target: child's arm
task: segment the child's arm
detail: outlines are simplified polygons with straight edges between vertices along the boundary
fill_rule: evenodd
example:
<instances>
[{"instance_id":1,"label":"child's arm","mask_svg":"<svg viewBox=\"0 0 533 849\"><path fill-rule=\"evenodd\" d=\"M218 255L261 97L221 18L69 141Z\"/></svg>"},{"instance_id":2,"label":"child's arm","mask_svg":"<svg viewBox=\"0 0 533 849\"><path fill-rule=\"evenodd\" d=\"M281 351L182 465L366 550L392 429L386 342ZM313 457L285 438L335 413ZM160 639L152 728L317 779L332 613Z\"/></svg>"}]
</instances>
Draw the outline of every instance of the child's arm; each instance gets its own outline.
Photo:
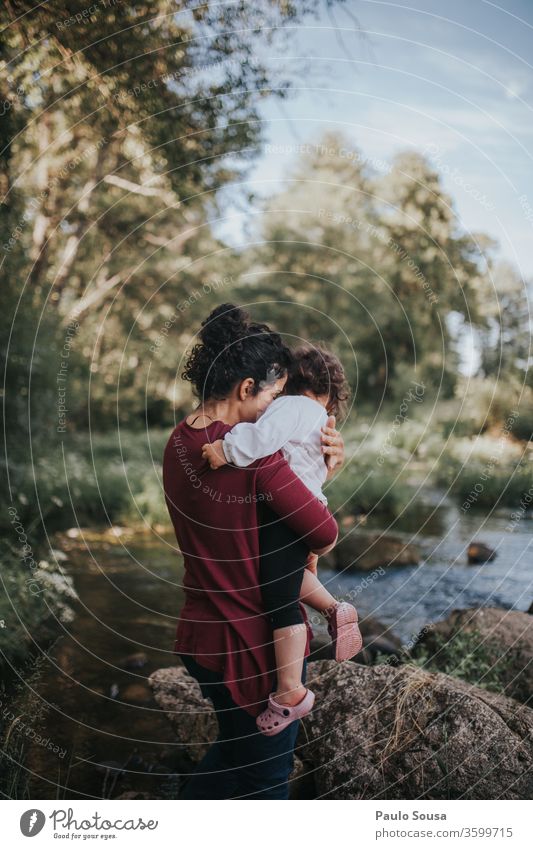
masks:
<instances>
[{"instance_id":1,"label":"child's arm","mask_svg":"<svg viewBox=\"0 0 533 849\"><path fill-rule=\"evenodd\" d=\"M318 555L310 551L308 555L305 568L317 576Z\"/></svg>"},{"instance_id":2,"label":"child's arm","mask_svg":"<svg viewBox=\"0 0 533 849\"><path fill-rule=\"evenodd\" d=\"M202 453L209 461L213 469L228 462L240 467L246 467L254 461L275 453L295 434L300 432L303 425L301 421L300 409L295 396L283 396L273 401L255 423L247 422L238 423L225 435L223 440L218 440L211 445L207 444L202 447Z\"/></svg>"}]
</instances>

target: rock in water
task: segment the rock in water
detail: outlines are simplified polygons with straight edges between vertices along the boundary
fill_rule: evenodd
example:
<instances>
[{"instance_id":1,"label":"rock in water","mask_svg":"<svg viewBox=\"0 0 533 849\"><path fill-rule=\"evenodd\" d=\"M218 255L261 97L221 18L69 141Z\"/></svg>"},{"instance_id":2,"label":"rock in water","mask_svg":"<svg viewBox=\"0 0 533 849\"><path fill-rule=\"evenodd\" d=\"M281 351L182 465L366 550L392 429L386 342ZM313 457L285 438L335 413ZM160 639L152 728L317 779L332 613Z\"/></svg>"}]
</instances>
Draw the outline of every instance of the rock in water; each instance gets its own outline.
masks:
<instances>
[{"instance_id":1,"label":"rock in water","mask_svg":"<svg viewBox=\"0 0 533 849\"><path fill-rule=\"evenodd\" d=\"M417 565L421 559L420 552L416 545L408 542L397 536L356 530L345 536L336 546L331 553L334 560L334 565L337 570L351 569L361 571L369 572L376 569L394 566Z\"/></svg>"},{"instance_id":2,"label":"rock in water","mask_svg":"<svg viewBox=\"0 0 533 849\"><path fill-rule=\"evenodd\" d=\"M359 621L360 628L363 638L363 650L370 659L370 663L374 661L378 655L386 655L390 658L397 657L402 653L403 646L401 641L397 635L387 625L372 617L366 616Z\"/></svg>"},{"instance_id":3,"label":"rock in water","mask_svg":"<svg viewBox=\"0 0 533 849\"><path fill-rule=\"evenodd\" d=\"M497 683L506 695L533 706L533 619L528 613L498 608L470 608L462 610L454 610L447 619L433 624L424 630L413 650L415 657L420 648L429 653L432 665L444 669L460 663L463 656L468 654L469 662L474 665L479 681Z\"/></svg>"},{"instance_id":4,"label":"rock in water","mask_svg":"<svg viewBox=\"0 0 533 849\"><path fill-rule=\"evenodd\" d=\"M330 799L443 799L454 798L477 799L530 799L533 792L533 711L511 699L491 693L440 673L430 673L410 665L393 668L387 665L368 667L347 661L340 664L328 660L309 663L307 682L316 695L315 708L302 722L297 751L306 768L314 771L316 797Z\"/></svg>"},{"instance_id":5,"label":"rock in water","mask_svg":"<svg viewBox=\"0 0 533 849\"><path fill-rule=\"evenodd\" d=\"M144 652L138 652L129 655L123 658L120 665L127 669L131 670L141 668L145 666L148 662L148 655Z\"/></svg>"},{"instance_id":6,"label":"rock in water","mask_svg":"<svg viewBox=\"0 0 533 849\"><path fill-rule=\"evenodd\" d=\"M216 715L211 702L203 698L198 682L190 676L184 667L173 666L155 671L148 679L156 702L166 713L184 753L195 763L201 759L217 736L218 726Z\"/></svg>"},{"instance_id":7,"label":"rock in water","mask_svg":"<svg viewBox=\"0 0 533 849\"><path fill-rule=\"evenodd\" d=\"M492 561L496 556L496 551L484 543L474 541L469 544L467 551L468 563L471 564L481 564Z\"/></svg>"}]
</instances>

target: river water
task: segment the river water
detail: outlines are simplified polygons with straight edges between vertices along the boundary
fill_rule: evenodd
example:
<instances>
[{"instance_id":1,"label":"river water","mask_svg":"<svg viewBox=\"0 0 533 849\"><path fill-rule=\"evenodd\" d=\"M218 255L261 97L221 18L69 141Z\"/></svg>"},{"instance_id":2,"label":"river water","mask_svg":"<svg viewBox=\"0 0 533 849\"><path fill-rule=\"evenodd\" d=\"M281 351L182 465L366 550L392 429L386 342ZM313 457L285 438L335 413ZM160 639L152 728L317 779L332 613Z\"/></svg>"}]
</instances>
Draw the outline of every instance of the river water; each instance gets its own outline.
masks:
<instances>
[{"instance_id":1,"label":"river water","mask_svg":"<svg viewBox=\"0 0 533 849\"><path fill-rule=\"evenodd\" d=\"M321 577L335 597L351 597L362 615L371 615L390 627L407 647L425 624L446 618L452 610L480 606L502 607L508 609L527 610L533 601L533 517L523 517L515 521L510 510L493 511L492 516L471 512L465 514L435 491L433 497L438 506L430 502L423 510L418 523L425 528L422 534L400 521L391 526L391 532L402 531L402 537L417 544L422 554L420 565L393 567L372 581L369 576L355 572L322 571ZM496 559L481 565L467 565L467 547L474 540L483 542L496 551Z\"/></svg>"},{"instance_id":2,"label":"river water","mask_svg":"<svg viewBox=\"0 0 533 849\"><path fill-rule=\"evenodd\" d=\"M181 579L181 556L177 553L175 540L169 536L127 535L121 537L81 530L75 539L59 534L53 545L68 554L68 562L63 564L73 579L80 601L74 605L76 617L63 631L44 659L43 674L36 687L47 712L43 720L35 725L40 736L66 753L53 753L48 747L31 742L27 763L30 798L114 798L124 792L136 791L158 798L175 798L179 771L183 769L182 757L168 722L152 698L147 678L152 671L176 663L172 650L177 614L182 602ZM128 668L128 658L140 653L146 656L136 660L144 665Z\"/></svg>"},{"instance_id":3,"label":"river water","mask_svg":"<svg viewBox=\"0 0 533 849\"><path fill-rule=\"evenodd\" d=\"M167 720L154 702L146 680L151 671L176 663L172 651L177 615L183 599L181 587L182 563L172 536L99 533L79 530L77 536L60 535L53 544L67 553L66 571L72 576L79 598L74 621L65 627L46 656L42 676L35 688L41 701L48 709L43 719L33 723L41 736L67 752L61 757L47 746L30 742L26 762L29 798L107 798L131 791L158 798L175 798L180 774L184 773L183 758ZM338 597L357 591L355 602L362 616L371 616L390 626L406 645L425 623L443 618L454 608L487 605L527 610L533 598L533 519L525 516L514 524L507 510L486 517L473 513L465 515L436 493L430 494L418 517L395 524L389 530L412 534L423 555L419 566L392 568L373 581L361 573L321 570L321 578ZM466 565L466 546L475 538L497 550L497 559L481 566ZM128 656L141 653L140 667L128 668ZM425 533L415 535L417 523Z\"/></svg>"}]
</instances>

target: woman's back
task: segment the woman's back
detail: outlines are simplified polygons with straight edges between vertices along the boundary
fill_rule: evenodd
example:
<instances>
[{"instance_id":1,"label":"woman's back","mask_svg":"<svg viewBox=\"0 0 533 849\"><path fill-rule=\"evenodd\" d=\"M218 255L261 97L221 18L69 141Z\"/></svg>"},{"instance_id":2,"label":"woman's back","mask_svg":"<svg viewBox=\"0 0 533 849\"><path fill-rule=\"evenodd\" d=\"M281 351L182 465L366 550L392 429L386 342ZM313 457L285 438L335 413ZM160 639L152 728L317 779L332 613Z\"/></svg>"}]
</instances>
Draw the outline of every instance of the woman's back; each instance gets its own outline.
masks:
<instances>
[{"instance_id":1,"label":"woman's back","mask_svg":"<svg viewBox=\"0 0 533 849\"><path fill-rule=\"evenodd\" d=\"M165 494L169 511L186 565L186 588L200 591L198 596L207 613L222 601L225 609L233 605L237 611L244 607L260 610L257 582L257 497L252 497L255 491L254 470L236 470L230 467L214 472L202 458L201 447L207 440L220 438L232 427L218 420L205 428L195 428L183 420L174 430L166 446L163 465L163 475ZM235 593L236 590L247 590L240 598L228 597L217 599L217 593Z\"/></svg>"},{"instance_id":2,"label":"woman's back","mask_svg":"<svg viewBox=\"0 0 533 849\"><path fill-rule=\"evenodd\" d=\"M204 666L224 672L225 682L235 701L256 715L271 689L275 667L270 626L263 609L258 579L259 559L258 510L262 501L293 527L312 548L326 546L336 538L337 524L324 506L312 495L291 470L280 452L262 459L249 468L239 469L229 466L214 472L201 456L201 444L222 437L232 427L218 420L206 427L196 428L183 420L174 429L165 448L163 470L165 497L185 565L184 585L186 600L179 619L174 651L192 655Z\"/></svg>"}]
</instances>

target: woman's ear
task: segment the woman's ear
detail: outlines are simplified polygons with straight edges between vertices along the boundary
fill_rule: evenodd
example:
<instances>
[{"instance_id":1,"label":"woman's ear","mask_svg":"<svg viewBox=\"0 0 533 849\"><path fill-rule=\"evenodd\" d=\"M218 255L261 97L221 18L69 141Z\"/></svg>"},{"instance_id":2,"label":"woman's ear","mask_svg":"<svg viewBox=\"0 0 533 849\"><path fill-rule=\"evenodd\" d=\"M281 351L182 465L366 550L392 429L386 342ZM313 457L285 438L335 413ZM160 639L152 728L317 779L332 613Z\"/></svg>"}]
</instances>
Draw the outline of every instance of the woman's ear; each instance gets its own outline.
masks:
<instances>
[{"instance_id":1,"label":"woman's ear","mask_svg":"<svg viewBox=\"0 0 533 849\"><path fill-rule=\"evenodd\" d=\"M238 396L240 401L245 401L250 396L255 383L253 378L249 377L241 381L238 391Z\"/></svg>"}]
</instances>

